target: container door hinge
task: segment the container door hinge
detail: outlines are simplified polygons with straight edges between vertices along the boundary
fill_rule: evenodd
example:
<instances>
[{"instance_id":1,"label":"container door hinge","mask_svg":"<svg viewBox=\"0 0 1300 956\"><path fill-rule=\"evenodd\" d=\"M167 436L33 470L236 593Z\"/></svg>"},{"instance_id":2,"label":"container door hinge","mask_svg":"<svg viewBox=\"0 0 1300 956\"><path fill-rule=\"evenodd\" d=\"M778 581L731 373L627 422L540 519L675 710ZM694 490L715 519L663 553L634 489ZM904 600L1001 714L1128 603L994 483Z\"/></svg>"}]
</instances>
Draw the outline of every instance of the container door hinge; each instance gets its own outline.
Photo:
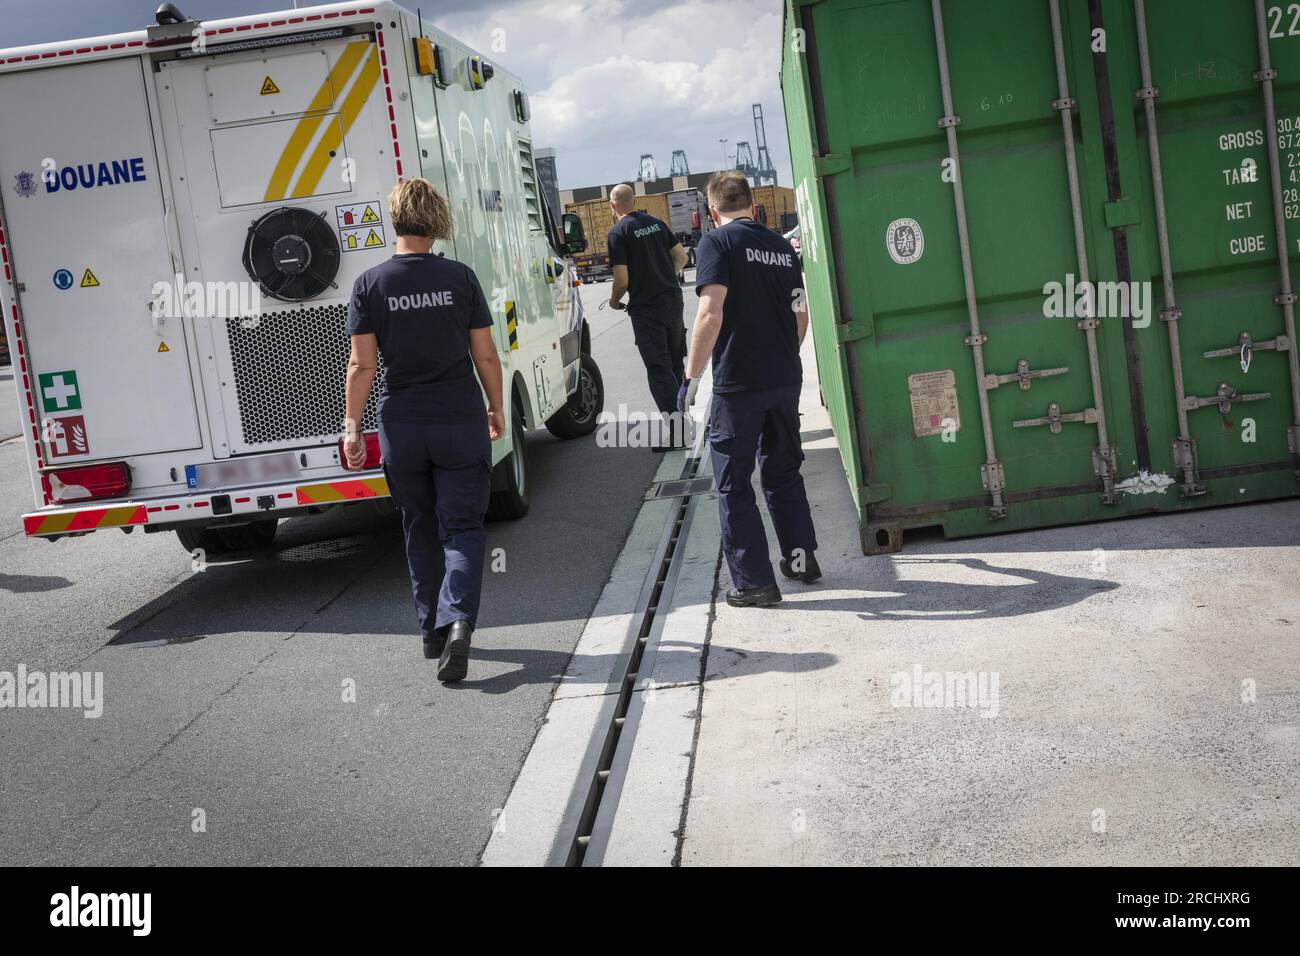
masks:
<instances>
[{"instance_id":1,"label":"container door hinge","mask_svg":"<svg viewBox=\"0 0 1300 956\"><path fill-rule=\"evenodd\" d=\"M1059 403L1054 402L1049 404L1047 415L1040 418L1013 421L1013 427L1033 427L1047 425L1052 434L1059 434L1062 430L1062 424L1068 422L1081 422L1094 425L1098 419L1096 408L1087 408L1082 411L1073 413L1062 413Z\"/></svg>"},{"instance_id":2,"label":"container door hinge","mask_svg":"<svg viewBox=\"0 0 1300 956\"><path fill-rule=\"evenodd\" d=\"M814 156L814 168L817 179L847 171L851 168L851 161L847 155L840 153L832 153L820 156Z\"/></svg>"},{"instance_id":3,"label":"container door hinge","mask_svg":"<svg viewBox=\"0 0 1300 956\"><path fill-rule=\"evenodd\" d=\"M993 497L994 503L990 508L990 517L994 519L1006 518L1007 510L1002 498L1002 493L1005 487L1005 477L1003 467L1000 462L994 461L981 465L981 476L983 488Z\"/></svg>"},{"instance_id":4,"label":"container door hinge","mask_svg":"<svg viewBox=\"0 0 1300 956\"><path fill-rule=\"evenodd\" d=\"M1120 199L1104 203L1104 211L1106 226L1111 229L1117 229L1140 222L1140 208L1136 199L1129 197L1121 197Z\"/></svg>"},{"instance_id":5,"label":"container door hinge","mask_svg":"<svg viewBox=\"0 0 1300 956\"><path fill-rule=\"evenodd\" d=\"M835 325L837 341L841 343L846 343L871 336L874 332L871 323L858 320L852 320L848 322Z\"/></svg>"},{"instance_id":6,"label":"container door hinge","mask_svg":"<svg viewBox=\"0 0 1300 956\"><path fill-rule=\"evenodd\" d=\"M985 376L985 390L992 390L997 388L1001 385L1017 382L1022 391L1030 390L1032 379L1040 378L1064 374L1069 371L1068 367L1064 367L1036 370L1031 370L1028 361L1024 359L1019 359L1014 373L1002 375L991 373Z\"/></svg>"},{"instance_id":7,"label":"container door hinge","mask_svg":"<svg viewBox=\"0 0 1300 956\"><path fill-rule=\"evenodd\" d=\"M1199 481L1196 444L1194 439L1175 439L1171 444L1172 459L1175 467L1183 471L1184 480L1180 487L1183 495L1189 497L1204 495L1206 491Z\"/></svg>"},{"instance_id":8,"label":"container door hinge","mask_svg":"<svg viewBox=\"0 0 1300 956\"><path fill-rule=\"evenodd\" d=\"M1300 456L1300 424L1293 424L1287 427L1287 436L1288 448L1293 455ZM1300 469L1297 469L1294 473L1296 479L1300 482Z\"/></svg>"},{"instance_id":9,"label":"container door hinge","mask_svg":"<svg viewBox=\"0 0 1300 956\"><path fill-rule=\"evenodd\" d=\"M1241 393L1228 383L1220 383L1214 396L1207 397L1189 396L1185 397L1185 409L1190 411L1209 406L1217 406L1222 415L1229 415L1233 402L1247 402L1271 399L1271 393Z\"/></svg>"},{"instance_id":10,"label":"container door hinge","mask_svg":"<svg viewBox=\"0 0 1300 956\"><path fill-rule=\"evenodd\" d=\"M1102 502L1106 504L1116 504L1119 499L1115 491L1116 456L1114 447L1108 447L1104 449L1099 447L1092 450L1092 457L1094 474L1101 479L1103 486Z\"/></svg>"},{"instance_id":11,"label":"container door hinge","mask_svg":"<svg viewBox=\"0 0 1300 956\"><path fill-rule=\"evenodd\" d=\"M875 504L893 497L892 487L889 483L871 482L860 487L860 496L863 504Z\"/></svg>"}]
</instances>

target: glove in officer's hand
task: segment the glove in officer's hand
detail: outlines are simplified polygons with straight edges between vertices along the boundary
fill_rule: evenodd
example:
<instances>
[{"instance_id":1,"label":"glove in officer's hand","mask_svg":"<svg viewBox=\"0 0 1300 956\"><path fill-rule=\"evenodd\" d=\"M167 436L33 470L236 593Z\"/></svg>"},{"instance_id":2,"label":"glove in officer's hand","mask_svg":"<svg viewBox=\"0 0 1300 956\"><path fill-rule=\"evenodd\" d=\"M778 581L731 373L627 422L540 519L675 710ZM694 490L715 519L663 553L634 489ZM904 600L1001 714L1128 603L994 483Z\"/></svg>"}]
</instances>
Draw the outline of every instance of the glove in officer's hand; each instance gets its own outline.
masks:
<instances>
[{"instance_id":1,"label":"glove in officer's hand","mask_svg":"<svg viewBox=\"0 0 1300 956\"><path fill-rule=\"evenodd\" d=\"M505 427L503 413L499 410L488 409L487 414L489 435L491 440L495 441L504 434Z\"/></svg>"},{"instance_id":2,"label":"glove in officer's hand","mask_svg":"<svg viewBox=\"0 0 1300 956\"><path fill-rule=\"evenodd\" d=\"M686 379L680 387L677 399L677 408L679 412L685 413L688 409L694 405L699 385L699 378L694 379Z\"/></svg>"},{"instance_id":3,"label":"glove in officer's hand","mask_svg":"<svg viewBox=\"0 0 1300 956\"><path fill-rule=\"evenodd\" d=\"M611 299L609 303L610 308L617 310L625 310L626 306L620 301L615 300Z\"/></svg>"},{"instance_id":4,"label":"glove in officer's hand","mask_svg":"<svg viewBox=\"0 0 1300 956\"><path fill-rule=\"evenodd\" d=\"M364 466L366 457L365 445L359 434L354 433L344 438L344 451L347 470L360 471Z\"/></svg>"}]
</instances>

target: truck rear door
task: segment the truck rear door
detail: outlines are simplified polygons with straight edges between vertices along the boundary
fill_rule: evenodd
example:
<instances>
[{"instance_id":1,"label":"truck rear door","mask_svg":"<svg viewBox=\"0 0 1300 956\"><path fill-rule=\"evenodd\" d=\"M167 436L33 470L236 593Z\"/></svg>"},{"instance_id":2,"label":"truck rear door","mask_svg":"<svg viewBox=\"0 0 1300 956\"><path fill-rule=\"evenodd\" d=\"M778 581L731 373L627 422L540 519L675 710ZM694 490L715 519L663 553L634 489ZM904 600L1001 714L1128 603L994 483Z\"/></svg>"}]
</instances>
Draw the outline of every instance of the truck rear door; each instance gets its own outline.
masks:
<instances>
[{"instance_id":1,"label":"truck rear door","mask_svg":"<svg viewBox=\"0 0 1300 956\"><path fill-rule=\"evenodd\" d=\"M6 134L0 138L0 166L5 184L4 210L10 233L19 297L35 380L35 399L48 463L120 458L200 447L202 442L183 323L155 315L151 305L157 283L172 284L177 270L169 250L166 210L142 67L138 59L118 59L0 76L0 110Z\"/></svg>"}]
</instances>

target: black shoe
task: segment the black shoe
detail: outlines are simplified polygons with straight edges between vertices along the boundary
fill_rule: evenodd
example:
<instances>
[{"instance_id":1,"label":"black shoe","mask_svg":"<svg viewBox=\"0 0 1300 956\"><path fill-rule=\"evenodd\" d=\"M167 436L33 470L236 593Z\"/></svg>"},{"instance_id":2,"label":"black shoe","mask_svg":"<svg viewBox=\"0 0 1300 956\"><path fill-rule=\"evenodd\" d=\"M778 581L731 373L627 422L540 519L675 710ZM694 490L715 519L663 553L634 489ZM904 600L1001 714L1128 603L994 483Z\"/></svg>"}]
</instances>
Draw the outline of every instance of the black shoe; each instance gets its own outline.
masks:
<instances>
[{"instance_id":1,"label":"black shoe","mask_svg":"<svg viewBox=\"0 0 1300 956\"><path fill-rule=\"evenodd\" d=\"M778 586L774 584L769 586L742 590L733 588L726 593L726 602L733 607L769 607L781 602L782 596Z\"/></svg>"},{"instance_id":2,"label":"black shoe","mask_svg":"<svg viewBox=\"0 0 1300 956\"><path fill-rule=\"evenodd\" d=\"M446 645L447 636L445 630L435 630L434 635L423 638L423 655L425 659L434 660L439 659Z\"/></svg>"},{"instance_id":3,"label":"black shoe","mask_svg":"<svg viewBox=\"0 0 1300 956\"><path fill-rule=\"evenodd\" d=\"M821 578L822 574L819 566L814 556L809 553L804 560L804 569L800 572L793 571L791 559L782 558L779 563L782 575L787 578L800 580L807 585L813 583Z\"/></svg>"},{"instance_id":4,"label":"black shoe","mask_svg":"<svg viewBox=\"0 0 1300 956\"><path fill-rule=\"evenodd\" d=\"M459 620L450 625L445 644L440 657L437 676L440 681L449 683L462 680L467 675L472 629L467 621Z\"/></svg>"}]
</instances>

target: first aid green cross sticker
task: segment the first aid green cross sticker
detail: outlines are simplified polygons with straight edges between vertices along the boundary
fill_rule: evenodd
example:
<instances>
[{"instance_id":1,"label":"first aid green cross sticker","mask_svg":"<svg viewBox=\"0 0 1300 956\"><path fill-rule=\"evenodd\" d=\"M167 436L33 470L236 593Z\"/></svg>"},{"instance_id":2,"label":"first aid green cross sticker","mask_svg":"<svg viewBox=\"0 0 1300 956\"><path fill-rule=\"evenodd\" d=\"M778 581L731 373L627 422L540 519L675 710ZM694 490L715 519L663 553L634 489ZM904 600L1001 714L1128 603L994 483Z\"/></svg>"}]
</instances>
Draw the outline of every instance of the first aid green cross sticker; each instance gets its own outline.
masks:
<instances>
[{"instance_id":1,"label":"first aid green cross sticker","mask_svg":"<svg viewBox=\"0 0 1300 956\"><path fill-rule=\"evenodd\" d=\"M45 413L73 410L82 408L76 373L72 370L38 375L39 387Z\"/></svg>"}]
</instances>

